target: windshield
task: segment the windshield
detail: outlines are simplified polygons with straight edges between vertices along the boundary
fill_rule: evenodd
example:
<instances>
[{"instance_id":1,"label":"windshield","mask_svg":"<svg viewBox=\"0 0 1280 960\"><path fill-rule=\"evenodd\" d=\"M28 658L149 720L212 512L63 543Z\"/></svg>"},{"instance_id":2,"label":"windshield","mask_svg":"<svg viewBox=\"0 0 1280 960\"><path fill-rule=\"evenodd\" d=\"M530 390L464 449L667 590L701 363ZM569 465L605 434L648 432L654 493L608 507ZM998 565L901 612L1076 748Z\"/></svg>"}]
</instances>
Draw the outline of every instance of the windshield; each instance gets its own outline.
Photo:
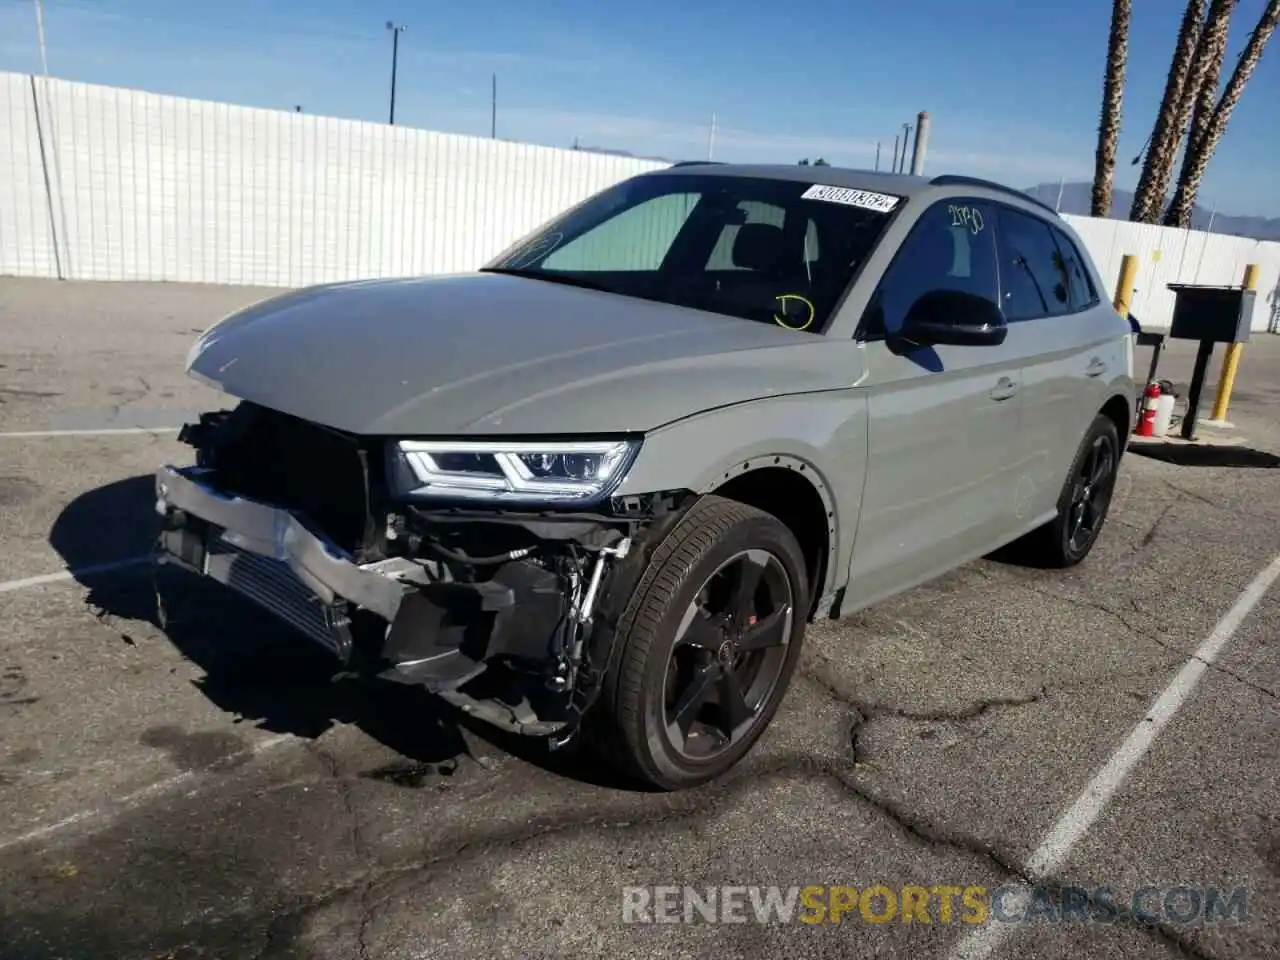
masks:
<instances>
[{"instance_id":1,"label":"windshield","mask_svg":"<svg viewBox=\"0 0 1280 960\"><path fill-rule=\"evenodd\" d=\"M874 192L755 177L678 175L645 175L618 184L579 205L506 250L483 269L588 287L816 333L823 332L853 273L872 251L900 198Z\"/></svg>"}]
</instances>

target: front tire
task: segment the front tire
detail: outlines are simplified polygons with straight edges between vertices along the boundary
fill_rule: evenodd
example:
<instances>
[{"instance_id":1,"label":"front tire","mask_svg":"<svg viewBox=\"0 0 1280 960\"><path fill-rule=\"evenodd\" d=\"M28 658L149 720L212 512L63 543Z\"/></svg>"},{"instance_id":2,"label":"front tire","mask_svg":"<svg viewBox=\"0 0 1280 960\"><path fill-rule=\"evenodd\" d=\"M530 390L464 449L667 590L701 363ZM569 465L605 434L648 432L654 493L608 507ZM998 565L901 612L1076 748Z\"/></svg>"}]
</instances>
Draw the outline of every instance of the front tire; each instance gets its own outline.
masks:
<instances>
[{"instance_id":1,"label":"front tire","mask_svg":"<svg viewBox=\"0 0 1280 960\"><path fill-rule=\"evenodd\" d=\"M735 501L709 495L696 502L656 550L619 624L617 661L588 720L597 754L623 772L663 790L687 789L718 778L743 758L767 727L782 700L799 657L807 613L808 586L803 553L789 529L771 514Z\"/></svg>"}]
</instances>

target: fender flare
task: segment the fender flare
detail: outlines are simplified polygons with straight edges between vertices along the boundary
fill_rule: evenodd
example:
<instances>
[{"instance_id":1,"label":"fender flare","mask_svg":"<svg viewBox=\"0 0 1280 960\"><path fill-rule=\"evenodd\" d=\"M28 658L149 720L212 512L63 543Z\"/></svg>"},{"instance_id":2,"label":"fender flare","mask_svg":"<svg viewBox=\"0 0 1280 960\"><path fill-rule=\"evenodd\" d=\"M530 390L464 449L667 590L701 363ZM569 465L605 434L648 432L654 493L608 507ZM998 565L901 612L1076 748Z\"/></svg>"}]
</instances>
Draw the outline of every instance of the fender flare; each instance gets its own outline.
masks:
<instances>
[{"instance_id":1,"label":"fender flare","mask_svg":"<svg viewBox=\"0 0 1280 960\"><path fill-rule=\"evenodd\" d=\"M838 557L840 549L837 507L826 481L812 463L793 455L783 454L760 454L737 461L704 482L695 492L699 497L714 493L728 483L744 475L767 468L791 470L803 477L818 495L826 516L827 547L826 556L822 558L823 584L810 584L816 603L815 610L828 595L838 581Z\"/></svg>"}]
</instances>

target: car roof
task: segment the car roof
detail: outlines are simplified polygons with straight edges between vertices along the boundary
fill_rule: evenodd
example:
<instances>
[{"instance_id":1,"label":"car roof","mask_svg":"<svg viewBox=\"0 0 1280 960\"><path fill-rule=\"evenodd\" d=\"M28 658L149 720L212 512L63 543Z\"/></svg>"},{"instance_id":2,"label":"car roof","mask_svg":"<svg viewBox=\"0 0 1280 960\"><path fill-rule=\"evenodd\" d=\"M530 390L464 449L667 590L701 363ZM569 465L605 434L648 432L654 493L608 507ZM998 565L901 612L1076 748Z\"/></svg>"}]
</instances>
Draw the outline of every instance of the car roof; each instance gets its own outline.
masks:
<instances>
[{"instance_id":1,"label":"car roof","mask_svg":"<svg viewBox=\"0 0 1280 960\"><path fill-rule=\"evenodd\" d=\"M822 165L746 164L692 161L649 172L641 176L670 175L723 175L794 181L886 193L910 199L919 196L930 199L956 195L981 196L1022 205L1044 215L1046 211L1056 219L1061 219L1053 208L1020 190L992 181L955 174L942 174L928 177L897 173Z\"/></svg>"}]
</instances>

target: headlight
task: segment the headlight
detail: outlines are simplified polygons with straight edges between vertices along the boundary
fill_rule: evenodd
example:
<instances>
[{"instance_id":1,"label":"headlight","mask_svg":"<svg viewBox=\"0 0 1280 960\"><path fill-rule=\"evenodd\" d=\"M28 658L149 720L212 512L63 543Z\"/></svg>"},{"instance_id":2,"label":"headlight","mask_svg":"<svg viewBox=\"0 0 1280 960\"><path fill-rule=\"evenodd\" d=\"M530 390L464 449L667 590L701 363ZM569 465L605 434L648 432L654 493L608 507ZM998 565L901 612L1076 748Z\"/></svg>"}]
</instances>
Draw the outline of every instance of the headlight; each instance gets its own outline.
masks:
<instances>
[{"instance_id":1,"label":"headlight","mask_svg":"<svg viewBox=\"0 0 1280 960\"><path fill-rule=\"evenodd\" d=\"M639 441L559 442L419 441L400 441L392 447L391 481L397 495L446 499L464 498L506 502L559 503L592 501L602 498L619 484L639 449Z\"/></svg>"}]
</instances>

